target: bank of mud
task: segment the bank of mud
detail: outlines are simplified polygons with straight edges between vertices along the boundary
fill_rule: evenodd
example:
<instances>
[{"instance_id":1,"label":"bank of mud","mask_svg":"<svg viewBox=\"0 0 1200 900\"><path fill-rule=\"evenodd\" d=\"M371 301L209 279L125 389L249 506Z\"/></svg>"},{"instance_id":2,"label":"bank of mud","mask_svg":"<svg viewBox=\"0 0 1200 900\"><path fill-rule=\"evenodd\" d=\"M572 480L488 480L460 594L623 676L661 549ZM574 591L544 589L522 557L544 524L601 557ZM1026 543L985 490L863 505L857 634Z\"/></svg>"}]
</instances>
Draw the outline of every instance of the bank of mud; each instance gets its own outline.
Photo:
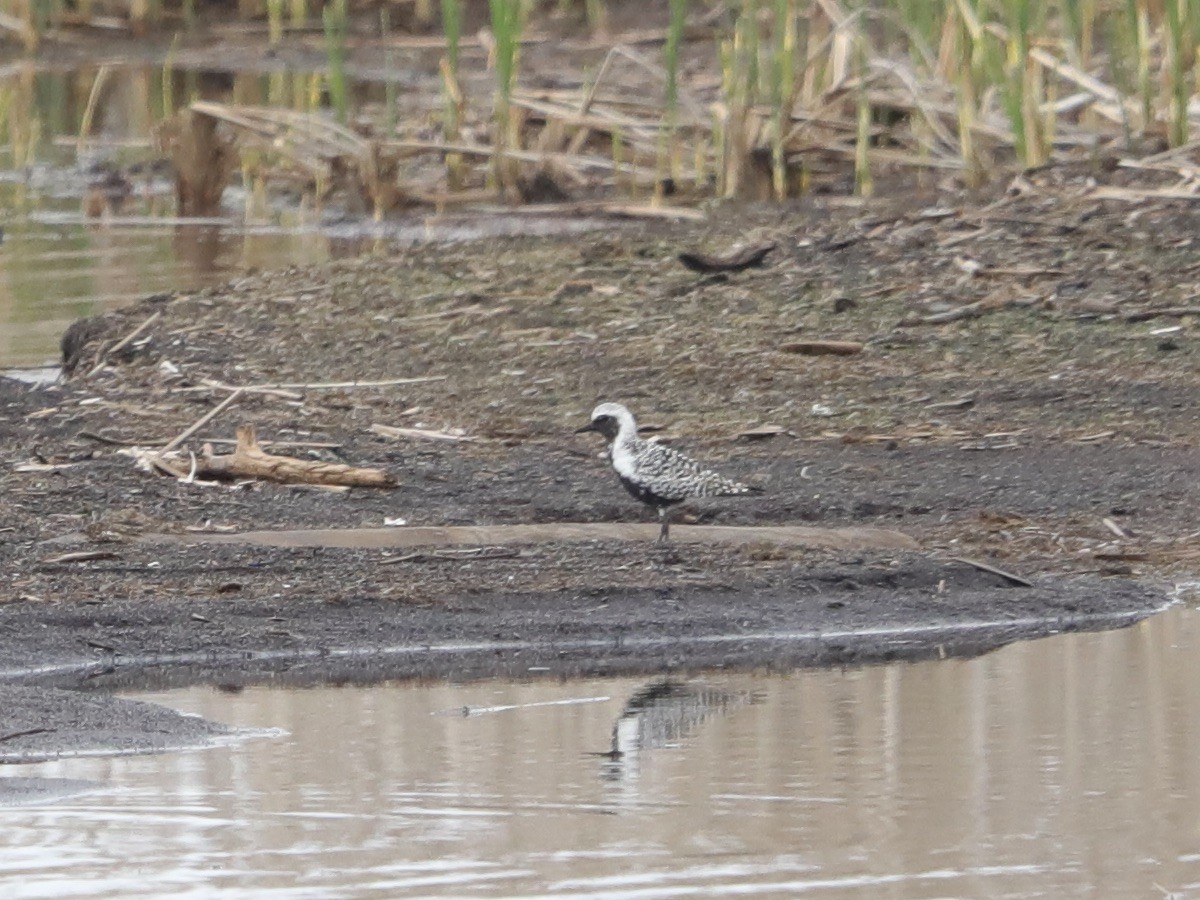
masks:
<instances>
[{"instance_id":1,"label":"bank of mud","mask_svg":"<svg viewBox=\"0 0 1200 900\"><path fill-rule=\"evenodd\" d=\"M0 380L0 673L7 682L93 687L286 679L561 675L858 663L979 652L1018 638L1129 623L1163 606L1172 582L1189 576L1197 548L1197 355L1186 298L1196 290L1195 214L1188 206L1090 201L1085 175L1053 171L1032 192L971 202L947 196L865 206L830 199L774 210L721 210L709 224L621 224L585 238L517 239L405 250L361 260L252 276L217 290L150 298L80 329L71 345L76 377L43 391ZM671 444L765 490L761 496L691 504L681 519L701 524L885 528L910 536L919 550L632 543L624 541L401 551L163 542L159 537L249 530L647 521L647 512L622 493L590 435L571 435L600 399L624 401ZM274 452L387 469L397 487L336 492L269 484L200 485L138 470L128 448L161 446L227 399L234 387L249 388L182 444L186 455L251 423ZM777 244L763 269L700 277L677 263L680 250L715 252L764 240ZM810 356L812 340L862 343L853 356ZM373 424L438 432L441 439L383 437ZM953 558L981 561L1030 582L1027 587ZM141 326L144 330L115 354L110 348Z\"/></svg>"}]
</instances>

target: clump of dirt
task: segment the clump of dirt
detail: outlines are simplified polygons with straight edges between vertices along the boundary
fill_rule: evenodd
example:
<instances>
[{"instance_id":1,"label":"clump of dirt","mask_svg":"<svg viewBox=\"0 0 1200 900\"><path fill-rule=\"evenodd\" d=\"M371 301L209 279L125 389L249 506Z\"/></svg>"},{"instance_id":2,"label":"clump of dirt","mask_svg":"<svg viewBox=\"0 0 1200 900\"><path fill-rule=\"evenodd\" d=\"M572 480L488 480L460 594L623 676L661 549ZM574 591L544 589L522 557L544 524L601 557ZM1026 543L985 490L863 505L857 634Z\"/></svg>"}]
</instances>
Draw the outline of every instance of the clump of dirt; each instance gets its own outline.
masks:
<instances>
[{"instance_id":1,"label":"clump of dirt","mask_svg":"<svg viewBox=\"0 0 1200 900\"><path fill-rule=\"evenodd\" d=\"M709 224L625 224L585 237L514 239L404 250L360 260L256 275L220 288L150 300L105 317L80 348L76 379L35 393L7 384L0 418L0 564L14 575L0 590L8 603L171 602L199 613L233 599L284 608L297 596L416 605L585 593L659 591L680 599L701 588L730 598L824 589L801 573L832 565L863 572L916 565L903 555L727 548L545 545L512 559L387 565L368 553L177 548L169 554L131 541L141 532L198 529L483 524L646 520L648 514L620 491L595 442L571 433L598 400L621 400L664 439L734 476L765 485L764 496L690 506L686 518L725 524L883 525L915 536L929 558L976 557L1042 583L1074 576L1164 576L1189 571L1196 550L1198 349L1193 341L1196 213L1188 205L1091 199L1085 172L1053 170L1024 178L1022 191L977 204L943 197L867 204L831 198L780 208L719 210ZM244 393L182 445L193 452L249 423L279 452L387 469L399 487L339 493L265 484L203 486L138 471L123 446L162 446L227 398L236 386ZM744 246L775 243L764 268L699 275L677 261L681 251L723 256ZM441 439L385 437L373 424L438 432ZM851 355L806 355L829 340L863 346ZM81 549L112 550L111 559L46 562ZM114 358L104 351L153 316L158 317Z\"/></svg>"}]
</instances>

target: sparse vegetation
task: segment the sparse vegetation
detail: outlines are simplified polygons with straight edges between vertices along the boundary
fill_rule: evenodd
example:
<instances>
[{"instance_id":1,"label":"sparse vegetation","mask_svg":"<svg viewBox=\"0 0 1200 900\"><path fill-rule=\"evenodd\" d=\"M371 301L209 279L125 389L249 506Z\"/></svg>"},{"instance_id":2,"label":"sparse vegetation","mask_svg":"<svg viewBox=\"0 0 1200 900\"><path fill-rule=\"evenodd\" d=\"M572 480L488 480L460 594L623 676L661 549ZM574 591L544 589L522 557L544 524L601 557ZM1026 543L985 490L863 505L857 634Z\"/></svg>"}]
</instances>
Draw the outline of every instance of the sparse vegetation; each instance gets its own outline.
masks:
<instances>
[{"instance_id":1,"label":"sparse vegetation","mask_svg":"<svg viewBox=\"0 0 1200 900\"><path fill-rule=\"evenodd\" d=\"M356 159L336 161L325 117L352 127L356 154L358 137L372 147L375 171L404 173L405 183L386 186L395 195L442 205L500 195L516 200L519 186L536 175L550 177L561 193L604 198L630 192L639 199L682 204L710 197L787 198L831 176L867 194L885 171L938 172L975 186L996 172L1112 152L1136 158L1187 145L1192 137L1189 103L1194 93L1200 40L1200 0L769 0L663 4L654 29L640 28L636 41L622 39L619 0L489 0L486 7L455 0L417 4L404 24L350 0L336 0L320 8L326 60L318 82L302 73L272 73L266 108L230 107L221 120L242 139L276 144L257 170L267 172L272 158L292 172L297 154L322 161L309 189L318 200L341 175L364 171ZM442 100L417 117L399 115L393 73L400 26L427 27ZM80 22L63 7L26 0L0 0L0 33L29 48ZM301 0L267 0L241 9L272 47L286 44L318 11ZM21 111L22 75L0 81L0 123L13 160L35 153L40 123ZM204 22L206 7L138 2L93 2L91 15L122 13L133 29ZM578 88L535 89L545 71L525 72L527 60L562 27L573 28L575 53L553 57L555 81ZM355 55L383 52L388 79L382 103L364 104L353 84L371 80L353 71ZM244 126L288 107L296 114L269 134ZM180 105L167 79L160 108L169 114ZM492 90L480 90L483 66L491 69Z\"/></svg>"}]
</instances>

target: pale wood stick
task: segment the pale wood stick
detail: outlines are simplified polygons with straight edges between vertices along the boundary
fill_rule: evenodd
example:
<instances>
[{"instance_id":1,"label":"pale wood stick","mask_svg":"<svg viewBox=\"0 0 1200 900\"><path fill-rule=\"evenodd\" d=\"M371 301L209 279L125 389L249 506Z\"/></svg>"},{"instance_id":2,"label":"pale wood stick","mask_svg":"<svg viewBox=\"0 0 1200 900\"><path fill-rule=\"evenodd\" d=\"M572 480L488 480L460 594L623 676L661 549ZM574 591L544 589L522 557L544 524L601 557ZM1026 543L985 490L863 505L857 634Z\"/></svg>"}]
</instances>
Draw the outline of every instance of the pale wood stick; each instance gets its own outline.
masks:
<instances>
[{"instance_id":1,"label":"pale wood stick","mask_svg":"<svg viewBox=\"0 0 1200 900\"><path fill-rule=\"evenodd\" d=\"M182 442L195 433L229 406L241 396L244 391L240 388L236 388L229 396L163 447L158 453L166 453L178 447Z\"/></svg>"},{"instance_id":2,"label":"pale wood stick","mask_svg":"<svg viewBox=\"0 0 1200 900\"><path fill-rule=\"evenodd\" d=\"M88 373L86 377L90 377L98 373L103 367L109 357L124 348L160 318L162 314L161 310L155 312L121 340L103 352L96 364Z\"/></svg>"},{"instance_id":3,"label":"pale wood stick","mask_svg":"<svg viewBox=\"0 0 1200 900\"><path fill-rule=\"evenodd\" d=\"M440 381L444 380L449 376L443 375L399 378L369 381L354 381L315 383L286 383L255 385L239 388L237 390L305 390L348 389L416 384Z\"/></svg>"},{"instance_id":4,"label":"pale wood stick","mask_svg":"<svg viewBox=\"0 0 1200 900\"><path fill-rule=\"evenodd\" d=\"M490 145L478 145L444 141L399 139L380 142L384 148L405 151L459 153L465 155L493 157L498 151L506 158L524 162L548 162L604 171L622 170L648 177L651 171L643 167L619 165L608 159L592 156L573 156L562 153L545 153L517 150L500 150Z\"/></svg>"},{"instance_id":5,"label":"pale wood stick","mask_svg":"<svg viewBox=\"0 0 1200 900\"><path fill-rule=\"evenodd\" d=\"M984 572L995 575L1015 585L1026 587L1033 587L1032 582L1014 574L982 562L968 558L960 557L950 557L951 560L970 566Z\"/></svg>"},{"instance_id":6,"label":"pale wood stick","mask_svg":"<svg viewBox=\"0 0 1200 900\"><path fill-rule=\"evenodd\" d=\"M177 393L191 393L215 389L232 391L238 393L274 393L288 391L370 388L444 381L449 376L437 375L367 381L356 381L313 383L276 383L236 386L214 381L203 386L179 388ZM300 399L297 397L289 397L286 399Z\"/></svg>"},{"instance_id":7,"label":"pale wood stick","mask_svg":"<svg viewBox=\"0 0 1200 900\"><path fill-rule=\"evenodd\" d=\"M611 65L616 50L614 46L607 53L596 77L583 98L578 110L577 116L581 118L587 115L595 99L596 94ZM591 133L591 129L585 126L576 132L566 149L568 153L578 154Z\"/></svg>"},{"instance_id":8,"label":"pale wood stick","mask_svg":"<svg viewBox=\"0 0 1200 900\"><path fill-rule=\"evenodd\" d=\"M308 441L264 440L259 443L260 447L300 449L324 449L333 450L340 449L344 444L332 442ZM224 446L229 445L236 445L236 439L210 438L204 441L208 444Z\"/></svg>"}]
</instances>

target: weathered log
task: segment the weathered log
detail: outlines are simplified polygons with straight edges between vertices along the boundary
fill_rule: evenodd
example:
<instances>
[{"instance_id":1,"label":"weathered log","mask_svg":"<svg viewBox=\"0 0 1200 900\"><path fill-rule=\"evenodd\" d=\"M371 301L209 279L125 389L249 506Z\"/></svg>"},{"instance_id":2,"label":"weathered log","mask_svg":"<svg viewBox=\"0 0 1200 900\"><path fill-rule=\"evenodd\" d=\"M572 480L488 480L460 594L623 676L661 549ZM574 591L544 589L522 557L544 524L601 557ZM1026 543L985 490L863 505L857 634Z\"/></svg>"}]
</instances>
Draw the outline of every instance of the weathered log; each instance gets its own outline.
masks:
<instances>
[{"instance_id":1,"label":"weathered log","mask_svg":"<svg viewBox=\"0 0 1200 900\"><path fill-rule=\"evenodd\" d=\"M237 429L237 443L232 454L216 455L210 445L206 445L196 466L196 476L223 479L247 478L282 483L348 486L389 487L395 484L394 478L382 470L269 454L258 445L254 426L242 426Z\"/></svg>"}]
</instances>

